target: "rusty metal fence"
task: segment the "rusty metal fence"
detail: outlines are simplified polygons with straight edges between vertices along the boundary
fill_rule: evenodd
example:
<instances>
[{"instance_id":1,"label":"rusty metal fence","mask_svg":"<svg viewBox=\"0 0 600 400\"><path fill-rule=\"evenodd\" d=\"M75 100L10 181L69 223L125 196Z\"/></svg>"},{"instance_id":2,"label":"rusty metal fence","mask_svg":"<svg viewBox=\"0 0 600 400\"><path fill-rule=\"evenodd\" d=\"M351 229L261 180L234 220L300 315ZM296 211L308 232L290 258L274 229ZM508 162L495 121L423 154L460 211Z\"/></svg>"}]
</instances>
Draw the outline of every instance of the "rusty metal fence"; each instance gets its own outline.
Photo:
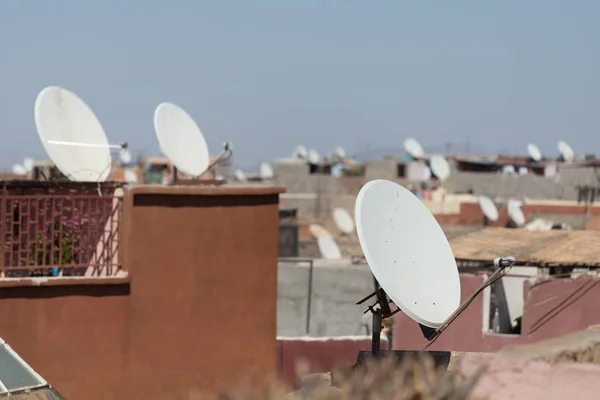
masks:
<instances>
[{"instance_id":1,"label":"rusty metal fence","mask_svg":"<svg viewBox=\"0 0 600 400\"><path fill-rule=\"evenodd\" d=\"M0 237L2 241L0 249L0 277L15 277L106 276L114 275L120 268L118 253L118 242L119 223L122 219L122 197L106 194L93 193L79 194L67 193L63 194L38 194L32 195L0 194Z\"/></svg>"}]
</instances>

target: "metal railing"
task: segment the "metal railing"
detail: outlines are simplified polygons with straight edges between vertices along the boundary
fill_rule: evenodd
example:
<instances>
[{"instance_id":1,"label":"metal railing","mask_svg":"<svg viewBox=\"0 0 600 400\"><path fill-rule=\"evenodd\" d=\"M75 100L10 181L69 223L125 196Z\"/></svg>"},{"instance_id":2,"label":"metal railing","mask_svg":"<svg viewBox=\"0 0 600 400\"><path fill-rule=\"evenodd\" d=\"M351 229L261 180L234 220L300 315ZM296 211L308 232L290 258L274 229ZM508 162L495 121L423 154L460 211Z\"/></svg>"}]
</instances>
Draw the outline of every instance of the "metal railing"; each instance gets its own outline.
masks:
<instances>
[{"instance_id":1,"label":"metal railing","mask_svg":"<svg viewBox=\"0 0 600 400\"><path fill-rule=\"evenodd\" d=\"M122 197L99 193L77 194L64 194L46 194L26 195L0 194L0 276L10 278L26 277L103 276L113 276L120 268L118 253L118 229L122 214Z\"/></svg>"}]
</instances>

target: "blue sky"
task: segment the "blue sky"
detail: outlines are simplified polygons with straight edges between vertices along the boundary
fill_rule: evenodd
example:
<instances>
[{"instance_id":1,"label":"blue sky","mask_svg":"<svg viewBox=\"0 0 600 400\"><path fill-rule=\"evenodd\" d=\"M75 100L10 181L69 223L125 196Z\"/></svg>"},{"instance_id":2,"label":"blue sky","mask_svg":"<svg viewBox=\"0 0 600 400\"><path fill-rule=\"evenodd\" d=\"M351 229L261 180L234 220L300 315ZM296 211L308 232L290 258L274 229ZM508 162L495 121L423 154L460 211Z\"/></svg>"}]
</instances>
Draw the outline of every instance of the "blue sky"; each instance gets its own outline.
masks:
<instances>
[{"instance_id":1,"label":"blue sky","mask_svg":"<svg viewBox=\"0 0 600 400\"><path fill-rule=\"evenodd\" d=\"M276 1L126 0L79 1L71 0L0 0L0 166L8 167L26 156L44 156L33 122L33 103L39 90L48 85L62 85L80 95L97 113L111 141L128 140L134 153L159 154L152 124L153 110L162 100L180 104L197 120L214 154L225 139L235 142L237 164L252 169L259 161L289 154L299 142L326 154L338 143L349 152L383 148L400 149L406 136L417 137L427 149L444 150L444 143L452 143L455 151L464 150L466 140L474 150L524 152L528 142L536 142L543 152L554 155L558 139L566 138L578 153L599 151L600 105L600 3L596 0L461 1L321 0Z\"/></svg>"}]
</instances>

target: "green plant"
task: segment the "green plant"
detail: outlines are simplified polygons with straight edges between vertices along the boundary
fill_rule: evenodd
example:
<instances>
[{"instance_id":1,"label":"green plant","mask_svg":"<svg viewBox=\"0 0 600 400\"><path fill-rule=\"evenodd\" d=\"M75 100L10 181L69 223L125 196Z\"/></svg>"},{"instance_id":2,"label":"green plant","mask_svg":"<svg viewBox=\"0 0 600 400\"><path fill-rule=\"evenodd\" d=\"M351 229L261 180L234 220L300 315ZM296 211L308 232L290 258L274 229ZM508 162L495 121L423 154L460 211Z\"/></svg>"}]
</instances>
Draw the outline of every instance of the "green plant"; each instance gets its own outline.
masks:
<instances>
[{"instance_id":1,"label":"green plant","mask_svg":"<svg viewBox=\"0 0 600 400\"><path fill-rule=\"evenodd\" d=\"M39 234L30 246L30 257L29 264L37 266L48 266L57 267L53 269L53 275L58 274L58 267L69 265L79 265L82 261L81 256L83 229L87 222L85 219L81 220L77 219L68 220L61 218L55 221L44 229L44 232Z\"/></svg>"}]
</instances>

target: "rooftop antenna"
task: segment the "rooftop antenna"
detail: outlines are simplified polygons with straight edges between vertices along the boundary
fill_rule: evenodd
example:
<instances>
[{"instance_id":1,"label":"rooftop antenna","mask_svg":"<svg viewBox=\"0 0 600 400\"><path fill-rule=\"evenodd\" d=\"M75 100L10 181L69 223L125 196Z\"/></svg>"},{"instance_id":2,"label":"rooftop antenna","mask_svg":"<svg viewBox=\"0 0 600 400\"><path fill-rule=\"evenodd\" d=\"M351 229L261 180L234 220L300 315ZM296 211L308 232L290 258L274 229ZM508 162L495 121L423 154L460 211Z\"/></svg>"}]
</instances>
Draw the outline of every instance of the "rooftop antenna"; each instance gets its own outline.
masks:
<instances>
[{"instance_id":1,"label":"rooftop antenna","mask_svg":"<svg viewBox=\"0 0 600 400\"><path fill-rule=\"evenodd\" d=\"M419 324L426 339L430 341L435 340L468 306L483 290L506 274L515 261L514 257L497 258L493 263L497 270L464 302L460 305L461 291L459 274L451 248L442 229L426 206L408 190L394 182L378 179L366 183L358 194L355 209L355 217L358 236L365 258L380 287L356 304L362 304L372 297L376 297L376 303L367 309L371 311L373 320L372 341L372 356L380 355L380 335L383 319L388 318L401 310ZM393 301L398 308L394 311L390 305Z\"/></svg>"},{"instance_id":2,"label":"rooftop antenna","mask_svg":"<svg viewBox=\"0 0 600 400\"><path fill-rule=\"evenodd\" d=\"M25 175L28 173L26 169L23 165L19 164L15 164L12 166L12 170L14 174L19 175Z\"/></svg>"},{"instance_id":3,"label":"rooftop antenna","mask_svg":"<svg viewBox=\"0 0 600 400\"><path fill-rule=\"evenodd\" d=\"M430 166L432 173L436 176L438 180L443 182L449 178L451 171L450 165L444 156L438 154L432 155L429 161Z\"/></svg>"},{"instance_id":4,"label":"rooftop antenna","mask_svg":"<svg viewBox=\"0 0 600 400\"><path fill-rule=\"evenodd\" d=\"M137 173L132 169L125 169L124 174L125 181L130 184L134 184L138 182Z\"/></svg>"},{"instance_id":5,"label":"rooftop antenna","mask_svg":"<svg viewBox=\"0 0 600 400\"><path fill-rule=\"evenodd\" d=\"M308 161L312 164L319 164L320 160L321 162L321 157L319 153L315 150L314 149L310 149L308 152Z\"/></svg>"},{"instance_id":6,"label":"rooftop antenna","mask_svg":"<svg viewBox=\"0 0 600 400\"><path fill-rule=\"evenodd\" d=\"M296 146L296 147L293 153L293 157L299 159L307 159L308 155L308 151L306 147L305 146L300 144L301 145Z\"/></svg>"},{"instance_id":7,"label":"rooftop antenna","mask_svg":"<svg viewBox=\"0 0 600 400\"><path fill-rule=\"evenodd\" d=\"M572 148L566 141L560 140L559 140L557 144L558 149L560 153L561 157L563 161L568 163L573 162L574 158L574 152Z\"/></svg>"},{"instance_id":8,"label":"rooftop antenna","mask_svg":"<svg viewBox=\"0 0 600 400\"><path fill-rule=\"evenodd\" d=\"M72 181L83 182L104 182L110 174L112 161L110 150L122 151L127 149L127 143L109 144L107 137L101 124L89 106L74 93L64 88L56 86L50 86L43 89L38 95L35 102L35 120L37 131L43 146L49 157L62 174Z\"/></svg>"},{"instance_id":9,"label":"rooftop antenna","mask_svg":"<svg viewBox=\"0 0 600 400\"><path fill-rule=\"evenodd\" d=\"M529 143L527 147L527 149L529 156L532 160L536 162L540 162L542 159L542 154L540 150L535 144L531 143Z\"/></svg>"},{"instance_id":10,"label":"rooftop antenna","mask_svg":"<svg viewBox=\"0 0 600 400\"><path fill-rule=\"evenodd\" d=\"M336 146L334 149L333 154L335 156L342 159L346 158L347 154L344 148L340 146Z\"/></svg>"},{"instance_id":11,"label":"rooftop antenna","mask_svg":"<svg viewBox=\"0 0 600 400\"><path fill-rule=\"evenodd\" d=\"M310 232L313 237L317 238L322 236L333 237L333 236L327 229L322 226L318 224L310 224L308 228Z\"/></svg>"},{"instance_id":12,"label":"rooftop antenna","mask_svg":"<svg viewBox=\"0 0 600 400\"><path fill-rule=\"evenodd\" d=\"M345 235L350 235L354 232L355 228L354 220L350 214L346 209L337 207L333 211L333 219L336 225L341 232Z\"/></svg>"},{"instance_id":13,"label":"rooftop antenna","mask_svg":"<svg viewBox=\"0 0 600 400\"><path fill-rule=\"evenodd\" d=\"M337 243L333 237L327 236L319 236L317 239L317 244L321 254L322 258L330 260L338 260L342 258L341 251Z\"/></svg>"},{"instance_id":14,"label":"rooftop antenna","mask_svg":"<svg viewBox=\"0 0 600 400\"><path fill-rule=\"evenodd\" d=\"M404 148L406 152L407 153L414 159L419 159L424 158L425 154L423 148L419 142L415 139L411 137L407 138L404 142Z\"/></svg>"},{"instance_id":15,"label":"rooftop antenna","mask_svg":"<svg viewBox=\"0 0 600 400\"><path fill-rule=\"evenodd\" d=\"M512 223L517 227L521 227L526 224L526 219L521 207L522 207L522 202L514 199L510 199L506 205L509 218Z\"/></svg>"},{"instance_id":16,"label":"rooftop antenna","mask_svg":"<svg viewBox=\"0 0 600 400\"><path fill-rule=\"evenodd\" d=\"M274 178L274 172L272 167L269 163L262 161L259 165L259 175L262 180L270 180Z\"/></svg>"},{"instance_id":17,"label":"rooftop antenna","mask_svg":"<svg viewBox=\"0 0 600 400\"><path fill-rule=\"evenodd\" d=\"M224 165L229 163L233 155L233 147L231 142L225 142L221 152L211 164L207 143L199 127L193 119L183 108L171 103L161 103L156 108L154 114L154 128L162 153L170 159L174 166L173 184L177 183L177 175L178 169L194 179L200 178L205 173L217 165Z\"/></svg>"},{"instance_id":18,"label":"rooftop antenna","mask_svg":"<svg viewBox=\"0 0 600 400\"><path fill-rule=\"evenodd\" d=\"M246 182L247 180L247 178L244 172L240 169L236 169L234 173L234 176L236 180L242 182Z\"/></svg>"},{"instance_id":19,"label":"rooftop antenna","mask_svg":"<svg viewBox=\"0 0 600 400\"><path fill-rule=\"evenodd\" d=\"M498 210L493 200L486 196L480 196L478 199L479 206L484 216L484 221L483 225L486 226L488 225L490 221L494 222L498 220L499 216Z\"/></svg>"}]
</instances>

